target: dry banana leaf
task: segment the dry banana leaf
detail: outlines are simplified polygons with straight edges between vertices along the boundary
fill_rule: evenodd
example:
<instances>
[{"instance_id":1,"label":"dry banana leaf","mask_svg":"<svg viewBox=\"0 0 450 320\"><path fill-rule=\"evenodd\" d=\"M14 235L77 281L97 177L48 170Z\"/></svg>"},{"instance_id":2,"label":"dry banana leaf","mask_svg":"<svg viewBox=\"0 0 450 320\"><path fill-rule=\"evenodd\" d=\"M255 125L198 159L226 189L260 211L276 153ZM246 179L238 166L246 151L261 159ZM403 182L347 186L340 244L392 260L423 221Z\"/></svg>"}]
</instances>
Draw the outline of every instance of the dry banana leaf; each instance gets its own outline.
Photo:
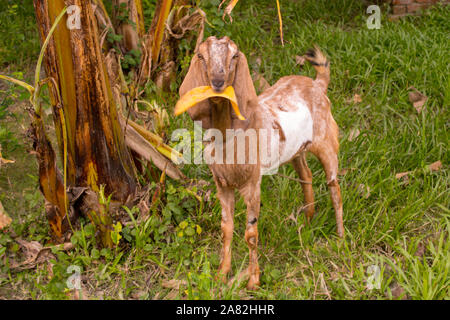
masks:
<instances>
[{"instance_id":1,"label":"dry banana leaf","mask_svg":"<svg viewBox=\"0 0 450 320\"><path fill-rule=\"evenodd\" d=\"M148 161L153 162L155 166L162 171L165 171L168 176L173 179L178 180L183 180L187 178L184 175L173 162L165 157L148 141L130 125L127 125L126 130L126 135L125 140L128 147L135 152Z\"/></svg>"},{"instance_id":2,"label":"dry banana leaf","mask_svg":"<svg viewBox=\"0 0 450 320\"><path fill-rule=\"evenodd\" d=\"M231 103L234 110L236 114L240 120L245 120L240 111L238 105L237 100L234 89L232 86L227 87L222 93L218 93L213 90L211 86L202 86L193 89L188 92L180 98L175 107L174 115L179 115L183 113L200 102L206 99L213 97L222 97L228 99Z\"/></svg>"},{"instance_id":3,"label":"dry banana leaf","mask_svg":"<svg viewBox=\"0 0 450 320\"><path fill-rule=\"evenodd\" d=\"M226 15L228 15L231 23L233 20L231 16L231 13L234 8L239 0L231 0L230 2L225 9L224 12L222 19L224 20ZM219 8L220 9L222 5L226 0L224 0L220 3Z\"/></svg>"}]
</instances>

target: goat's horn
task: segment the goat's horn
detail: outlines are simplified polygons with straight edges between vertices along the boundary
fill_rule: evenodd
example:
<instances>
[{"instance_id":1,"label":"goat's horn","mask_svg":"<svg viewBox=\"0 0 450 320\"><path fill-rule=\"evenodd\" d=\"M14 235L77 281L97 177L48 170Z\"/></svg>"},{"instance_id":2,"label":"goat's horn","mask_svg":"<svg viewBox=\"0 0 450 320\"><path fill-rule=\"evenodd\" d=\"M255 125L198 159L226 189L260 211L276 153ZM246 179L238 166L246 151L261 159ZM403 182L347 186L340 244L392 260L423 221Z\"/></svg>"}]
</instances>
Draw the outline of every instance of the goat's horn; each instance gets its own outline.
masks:
<instances>
[{"instance_id":1,"label":"goat's horn","mask_svg":"<svg viewBox=\"0 0 450 320\"><path fill-rule=\"evenodd\" d=\"M211 86L202 86L193 89L189 91L180 98L177 103L175 107L174 113L176 116L183 113L200 102L206 99L213 97L222 97L228 99L231 103L234 110L237 116L241 120L245 120L245 119L240 112L238 105L237 100L233 86L229 86L221 93L215 93Z\"/></svg>"}]
</instances>

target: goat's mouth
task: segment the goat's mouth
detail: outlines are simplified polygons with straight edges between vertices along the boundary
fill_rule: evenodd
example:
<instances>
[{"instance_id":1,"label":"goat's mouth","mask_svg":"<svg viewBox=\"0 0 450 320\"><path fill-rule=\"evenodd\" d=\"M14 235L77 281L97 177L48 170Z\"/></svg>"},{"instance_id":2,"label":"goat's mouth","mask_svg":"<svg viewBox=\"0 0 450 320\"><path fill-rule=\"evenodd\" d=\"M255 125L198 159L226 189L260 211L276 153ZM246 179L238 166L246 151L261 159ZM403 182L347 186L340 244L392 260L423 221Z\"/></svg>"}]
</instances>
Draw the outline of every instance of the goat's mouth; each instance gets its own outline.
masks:
<instances>
[{"instance_id":1,"label":"goat's mouth","mask_svg":"<svg viewBox=\"0 0 450 320\"><path fill-rule=\"evenodd\" d=\"M200 102L206 99L214 97L221 97L230 100L233 109L240 120L246 120L241 114L239 109L237 100L234 89L231 85L226 88L221 92L216 92L213 87L209 86L202 86L193 89L184 94L178 101L175 107L174 113L176 116L181 114L193 107Z\"/></svg>"},{"instance_id":2,"label":"goat's mouth","mask_svg":"<svg viewBox=\"0 0 450 320\"><path fill-rule=\"evenodd\" d=\"M224 86L220 87L211 86L211 87L215 93L222 94L224 92L225 88Z\"/></svg>"},{"instance_id":3,"label":"goat's mouth","mask_svg":"<svg viewBox=\"0 0 450 320\"><path fill-rule=\"evenodd\" d=\"M223 93L225 89L225 82L222 80L214 80L211 82L211 86L215 93Z\"/></svg>"}]
</instances>

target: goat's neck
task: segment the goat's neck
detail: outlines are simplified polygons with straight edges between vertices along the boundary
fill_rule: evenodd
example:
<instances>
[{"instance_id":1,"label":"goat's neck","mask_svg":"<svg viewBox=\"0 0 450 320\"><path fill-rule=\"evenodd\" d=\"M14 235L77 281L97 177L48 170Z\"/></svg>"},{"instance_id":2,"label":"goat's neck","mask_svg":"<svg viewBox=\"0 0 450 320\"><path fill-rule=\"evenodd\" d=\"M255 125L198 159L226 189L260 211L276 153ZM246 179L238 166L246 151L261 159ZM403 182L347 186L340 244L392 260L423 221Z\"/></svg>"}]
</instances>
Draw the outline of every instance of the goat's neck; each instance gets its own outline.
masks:
<instances>
[{"instance_id":1,"label":"goat's neck","mask_svg":"<svg viewBox=\"0 0 450 320\"><path fill-rule=\"evenodd\" d=\"M246 110L241 106L240 106L242 114L246 117L246 120L240 120L232 116L233 111L230 100L223 98L219 98L210 100L211 112L211 127L220 130L223 136L225 137L227 129L242 129L244 130L250 127L255 127L253 114L256 110L259 104L252 104L251 110ZM257 97L256 99L253 101L257 101Z\"/></svg>"},{"instance_id":2,"label":"goat's neck","mask_svg":"<svg viewBox=\"0 0 450 320\"><path fill-rule=\"evenodd\" d=\"M211 108L211 113L212 127L221 131L224 138L226 133L226 129L231 129L233 126L233 120L231 114L232 111L231 104L227 99L224 98L215 99L210 101L212 109Z\"/></svg>"}]
</instances>

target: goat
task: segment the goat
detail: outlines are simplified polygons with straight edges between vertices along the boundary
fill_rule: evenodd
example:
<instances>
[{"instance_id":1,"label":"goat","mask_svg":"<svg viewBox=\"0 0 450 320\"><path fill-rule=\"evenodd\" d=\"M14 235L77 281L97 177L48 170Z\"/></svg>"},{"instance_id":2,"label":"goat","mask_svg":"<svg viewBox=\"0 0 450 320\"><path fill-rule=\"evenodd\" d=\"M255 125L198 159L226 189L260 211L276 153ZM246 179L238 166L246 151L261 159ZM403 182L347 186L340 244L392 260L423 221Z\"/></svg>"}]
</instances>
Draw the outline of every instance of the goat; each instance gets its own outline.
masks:
<instances>
[{"instance_id":1,"label":"goat","mask_svg":"<svg viewBox=\"0 0 450 320\"><path fill-rule=\"evenodd\" d=\"M277 129L279 133L276 145L280 164L291 162L300 178L306 204L307 222L314 216L314 196L312 186L312 175L305 158L305 152L311 152L319 159L324 168L337 222L337 232L340 237L344 236L342 199L337 178L338 164L338 127L332 116L330 107L331 103L326 94L330 78L330 69L328 60L317 47L307 52L305 58L315 67L317 74L316 79L295 75L283 77L274 85L266 90L258 97L251 78L246 57L228 37L220 38L208 37L198 48L192 59L188 72L179 90L180 96L199 86L211 86L215 92L222 93L229 85L234 88L239 107L246 120L240 120L232 109L230 101L221 97L215 97L204 100L187 110L193 121L200 121L204 129L214 128L220 131L225 138L227 129L257 130L266 129ZM239 191L243 198L247 207L247 219L245 237L249 250L249 265L244 275L249 277L247 288L253 291L259 284L259 269L257 252L258 238L257 223L260 211L260 187L262 175L274 164L265 164L257 157L256 163L213 163L209 164L217 189L217 196L222 206L222 220L221 224L223 245L219 273L224 281L231 268L231 245L234 226L235 188ZM264 147L274 150L273 144L263 146L258 137L258 153ZM227 157L226 152L231 152L226 148L223 157Z\"/></svg>"}]
</instances>

